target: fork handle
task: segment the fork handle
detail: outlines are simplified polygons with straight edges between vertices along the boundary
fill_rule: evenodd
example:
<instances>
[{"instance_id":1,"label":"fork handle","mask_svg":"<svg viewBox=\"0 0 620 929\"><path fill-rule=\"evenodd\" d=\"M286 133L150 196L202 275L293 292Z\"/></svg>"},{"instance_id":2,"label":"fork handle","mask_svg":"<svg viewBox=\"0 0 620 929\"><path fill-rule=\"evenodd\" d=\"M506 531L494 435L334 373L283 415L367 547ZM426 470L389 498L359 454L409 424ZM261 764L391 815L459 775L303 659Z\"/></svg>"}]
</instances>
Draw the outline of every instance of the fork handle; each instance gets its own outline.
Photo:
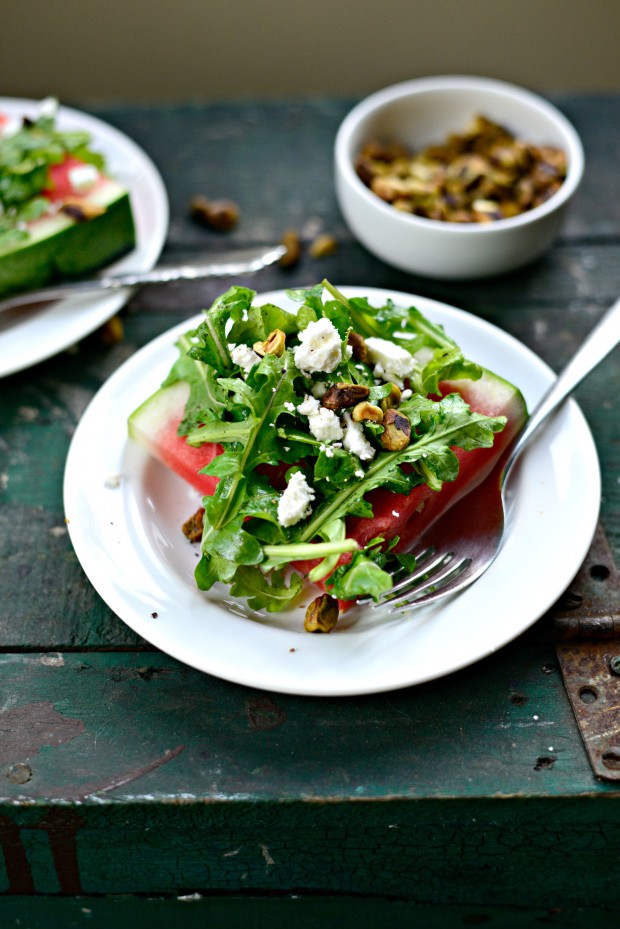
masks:
<instances>
[{"instance_id":1,"label":"fork handle","mask_svg":"<svg viewBox=\"0 0 620 929\"><path fill-rule=\"evenodd\" d=\"M606 312L591 332L573 357L559 375L533 411L513 447L502 472L502 485L506 480L509 472L523 450L540 427L584 378L596 368L599 364L620 342L620 298Z\"/></svg>"}]
</instances>

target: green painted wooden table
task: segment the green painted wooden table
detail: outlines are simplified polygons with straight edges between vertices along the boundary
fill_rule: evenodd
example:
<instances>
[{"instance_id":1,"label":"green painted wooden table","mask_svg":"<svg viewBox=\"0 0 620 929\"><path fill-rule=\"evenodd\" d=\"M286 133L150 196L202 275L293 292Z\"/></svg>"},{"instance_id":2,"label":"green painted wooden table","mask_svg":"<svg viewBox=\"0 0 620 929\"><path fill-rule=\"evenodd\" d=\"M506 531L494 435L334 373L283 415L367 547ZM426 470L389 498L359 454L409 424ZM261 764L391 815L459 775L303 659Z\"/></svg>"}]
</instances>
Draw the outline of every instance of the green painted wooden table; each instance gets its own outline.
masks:
<instances>
[{"instance_id":1,"label":"green painted wooden table","mask_svg":"<svg viewBox=\"0 0 620 929\"><path fill-rule=\"evenodd\" d=\"M166 926L180 918L185 925L252 926L443 926L464 924L581 926L616 913L620 900L620 808L617 787L594 776L564 687L556 655L553 611L502 651L444 680L380 696L316 700L255 691L201 674L158 652L131 632L96 594L79 566L66 532L61 491L65 457L73 431L91 397L121 363L154 336L210 304L227 281L142 289L121 313L126 337L111 346L97 332L72 349L0 383L0 926L5 927ZM134 137L160 168L171 202L171 223L163 259L176 261L229 247L275 242L288 227L298 228L306 244L321 230L336 235L339 252L318 261L305 254L294 272L275 267L242 281L260 290L310 284L323 277L342 283L389 287L440 299L479 315L521 339L558 371L620 289L620 97L568 96L555 99L582 135L587 155L586 176L561 238L546 257L523 271L485 283L439 283L393 271L352 241L335 204L331 166L333 135L352 101L332 100L96 109L95 113ZM617 352L577 392L600 452L603 480L601 519L610 576L597 569L587 577L588 592L613 609L609 585L620 554L620 358ZM197 191L235 199L241 207L241 223L226 236L197 227L188 216L188 200Z\"/></svg>"}]
</instances>

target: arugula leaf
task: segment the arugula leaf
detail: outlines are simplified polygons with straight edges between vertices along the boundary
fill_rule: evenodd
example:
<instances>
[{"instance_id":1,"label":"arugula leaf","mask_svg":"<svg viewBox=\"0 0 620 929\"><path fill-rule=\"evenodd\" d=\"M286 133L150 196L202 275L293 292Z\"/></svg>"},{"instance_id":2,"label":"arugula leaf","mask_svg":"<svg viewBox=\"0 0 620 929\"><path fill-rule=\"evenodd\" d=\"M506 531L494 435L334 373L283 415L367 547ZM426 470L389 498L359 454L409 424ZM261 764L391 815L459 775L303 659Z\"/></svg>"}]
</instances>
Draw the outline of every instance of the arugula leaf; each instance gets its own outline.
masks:
<instances>
[{"instance_id":1,"label":"arugula leaf","mask_svg":"<svg viewBox=\"0 0 620 929\"><path fill-rule=\"evenodd\" d=\"M239 517L232 520L219 530L212 532L203 539L202 548L203 554L214 555L239 565L250 565L257 564L264 560L263 550L259 542L250 534L243 529L243 517Z\"/></svg>"},{"instance_id":2,"label":"arugula leaf","mask_svg":"<svg viewBox=\"0 0 620 929\"><path fill-rule=\"evenodd\" d=\"M353 560L350 565L344 565L336 569L328 586L330 594L345 602L363 597L370 596L377 601L381 595L392 588L393 584L390 574L385 571L373 560L360 553Z\"/></svg>"},{"instance_id":3,"label":"arugula leaf","mask_svg":"<svg viewBox=\"0 0 620 929\"><path fill-rule=\"evenodd\" d=\"M185 409L184 415L177 430L179 435L188 435L198 425L212 419L219 419L230 406L225 393L217 382L215 370L211 366L191 357L189 353L194 344L192 331L181 336L177 343L180 355L161 386L169 386L181 380L189 385L190 393ZM194 441L190 444L201 444Z\"/></svg>"},{"instance_id":4,"label":"arugula leaf","mask_svg":"<svg viewBox=\"0 0 620 929\"><path fill-rule=\"evenodd\" d=\"M190 357L213 367L218 375L230 373L233 367L229 349L227 332L231 323L238 322L248 313L256 292L244 287L232 286L228 291L219 297L205 315L204 321L200 324L195 333L198 340L189 350Z\"/></svg>"},{"instance_id":5,"label":"arugula leaf","mask_svg":"<svg viewBox=\"0 0 620 929\"><path fill-rule=\"evenodd\" d=\"M351 509L369 491L384 485L391 489L397 487L402 490L404 482L410 489L412 478L400 469L403 464L411 465L420 478L431 476L435 490L440 488L444 480L453 480L458 469L458 462L450 446L459 446L468 450L478 447L490 447L493 442L493 434L502 430L506 422L506 417L491 418L472 412L459 395L452 394L438 402L416 396L400 407L414 423L418 419L418 434L404 450L397 452L380 452L367 468L364 478L339 490L316 507L301 535L301 541L312 539L319 531L322 524L351 513Z\"/></svg>"},{"instance_id":6,"label":"arugula leaf","mask_svg":"<svg viewBox=\"0 0 620 929\"><path fill-rule=\"evenodd\" d=\"M89 133L82 131L65 132L55 129L55 114L43 115L33 121L25 121L21 128L13 135L0 139L0 203L5 211L5 218L15 223L28 221L24 212L30 200L36 197L49 185L49 166L60 163L69 155L96 166L100 170L105 169L104 157L91 149L91 139Z\"/></svg>"},{"instance_id":7,"label":"arugula leaf","mask_svg":"<svg viewBox=\"0 0 620 929\"><path fill-rule=\"evenodd\" d=\"M269 580L259 569L241 565L236 571L231 588L231 594L236 597L247 598L249 606L255 610L265 610L269 612L276 612L287 608L298 597L303 585L302 579L298 574L292 573L288 587L285 579L286 569L272 571Z\"/></svg>"},{"instance_id":8,"label":"arugula leaf","mask_svg":"<svg viewBox=\"0 0 620 929\"><path fill-rule=\"evenodd\" d=\"M442 327L431 322L415 306L401 307L388 300L384 306L378 308L371 305L367 298L347 298L328 282L323 281L325 288L348 309L354 330L364 337L375 336L394 341L413 355L416 360L419 353L424 360L419 362L413 380L416 391L426 394L437 392L440 380L462 378L474 380L481 378L482 370L480 366L465 358L457 344L446 335Z\"/></svg>"},{"instance_id":9,"label":"arugula leaf","mask_svg":"<svg viewBox=\"0 0 620 929\"><path fill-rule=\"evenodd\" d=\"M287 335L296 334L299 327L299 321L296 315L288 312L271 303L258 306L252 306L247 310L247 314L233 324L229 334L230 341L236 344L242 343L251 345L258 341L265 341L273 330L278 329L282 331Z\"/></svg>"},{"instance_id":10,"label":"arugula leaf","mask_svg":"<svg viewBox=\"0 0 620 929\"><path fill-rule=\"evenodd\" d=\"M461 379L478 380L482 375L482 369L479 365L464 358L462 351L456 346L445 349L438 348L434 351L430 359L424 366L419 375L421 384L420 393L429 394L439 394L439 383L444 380Z\"/></svg>"}]
</instances>

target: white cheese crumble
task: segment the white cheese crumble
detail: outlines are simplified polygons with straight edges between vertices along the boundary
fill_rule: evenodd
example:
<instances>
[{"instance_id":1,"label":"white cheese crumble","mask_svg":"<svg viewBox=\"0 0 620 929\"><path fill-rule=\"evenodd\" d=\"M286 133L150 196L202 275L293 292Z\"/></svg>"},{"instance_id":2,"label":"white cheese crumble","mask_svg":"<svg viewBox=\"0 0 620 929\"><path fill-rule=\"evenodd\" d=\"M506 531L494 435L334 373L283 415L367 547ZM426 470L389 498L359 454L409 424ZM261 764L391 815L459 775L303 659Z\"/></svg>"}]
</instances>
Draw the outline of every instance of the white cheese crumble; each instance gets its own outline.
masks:
<instances>
[{"instance_id":1,"label":"white cheese crumble","mask_svg":"<svg viewBox=\"0 0 620 929\"><path fill-rule=\"evenodd\" d=\"M283 405L284 405L285 409L292 413L293 412L295 411L295 406L293 403L289 401L285 401Z\"/></svg>"},{"instance_id":2,"label":"white cheese crumble","mask_svg":"<svg viewBox=\"0 0 620 929\"><path fill-rule=\"evenodd\" d=\"M96 183L99 177L99 173L94 165L84 164L69 168L68 175L69 182L74 192L80 194L86 193L92 189Z\"/></svg>"},{"instance_id":3,"label":"white cheese crumble","mask_svg":"<svg viewBox=\"0 0 620 929\"><path fill-rule=\"evenodd\" d=\"M279 499L277 512L279 524L285 527L291 526L310 515L312 508L311 504L315 497L315 492L307 483L305 476L302 472L294 472Z\"/></svg>"},{"instance_id":4,"label":"white cheese crumble","mask_svg":"<svg viewBox=\"0 0 620 929\"><path fill-rule=\"evenodd\" d=\"M306 394L303 401L298 405L297 410L301 414L309 417L318 413L320 406L319 400L311 396Z\"/></svg>"},{"instance_id":5,"label":"white cheese crumble","mask_svg":"<svg viewBox=\"0 0 620 929\"><path fill-rule=\"evenodd\" d=\"M331 373L340 364L342 355L340 335L329 319L323 317L318 320L310 323L299 335L300 345L294 349L294 357L295 363L302 373L306 375L316 372Z\"/></svg>"},{"instance_id":6,"label":"white cheese crumble","mask_svg":"<svg viewBox=\"0 0 620 929\"><path fill-rule=\"evenodd\" d=\"M343 438L344 433L337 415L334 411L321 407L318 413L309 417L309 428L316 439L322 442L333 442Z\"/></svg>"},{"instance_id":7,"label":"white cheese crumble","mask_svg":"<svg viewBox=\"0 0 620 929\"><path fill-rule=\"evenodd\" d=\"M316 398L320 398L326 393L327 389L327 385L322 381L316 381L312 386L311 391L312 395Z\"/></svg>"},{"instance_id":8,"label":"white cheese crumble","mask_svg":"<svg viewBox=\"0 0 620 929\"><path fill-rule=\"evenodd\" d=\"M401 396L401 401L404 401L403 402L411 397L413 393L411 389L406 389L402 391Z\"/></svg>"},{"instance_id":9,"label":"white cheese crumble","mask_svg":"<svg viewBox=\"0 0 620 929\"><path fill-rule=\"evenodd\" d=\"M53 97L47 97L40 102L39 107L39 118L43 117L56 118L58 111L58 101Z\"/></svg>"},{"instance_id":10,"label":"white cheese crumble","mask_svg":"<svg viewBox=\"0 0 620 929\"><path fill-rule=\"evenodd\" d=\"M319 442L337 441L343 438L343 431L338 417L335 412L321 406L318 400L310 395L306 395L297 408L298 412L308 417L309 430Z\"/></svg>"},{"instance_id":11,"label":"white cheese crumble","mask_svg":"<svg viewBox=\"0 0 620 929\"><path fill-rule=\"evenodd\" d=\"M414 360L411 354L405 349L387 340L376 337L370 337L365 340L369 360L374 364L374 375L382 381L395 383L398 387L403 387L403 379L413 373Z\"/></svg>"},{"instance_id":12,"label":"white cheese crumble","mask_svg":"<svg viewBox=\"0 0 620 929\"><path fill-rule=\"evenodd\" d=\"M231 356L233 363L240 366L247 374L253 366L261 360L260 356L246 345L242 344L237 346L233 346L231 352Z\"/></svg>"},{"instance_id":13,"label":"white cheese crumble","mask_svg":"<svg viewBox=\"0 0 620 929\"><path fill-rule=\"evenodd\" d=\"M353 420L350 413L345 412L344 417L346 425L343 444L344 448L362 460L369 460L373 458L375 454L375 450L365 437L362 425Z\"/></svg>"}]
</instances>

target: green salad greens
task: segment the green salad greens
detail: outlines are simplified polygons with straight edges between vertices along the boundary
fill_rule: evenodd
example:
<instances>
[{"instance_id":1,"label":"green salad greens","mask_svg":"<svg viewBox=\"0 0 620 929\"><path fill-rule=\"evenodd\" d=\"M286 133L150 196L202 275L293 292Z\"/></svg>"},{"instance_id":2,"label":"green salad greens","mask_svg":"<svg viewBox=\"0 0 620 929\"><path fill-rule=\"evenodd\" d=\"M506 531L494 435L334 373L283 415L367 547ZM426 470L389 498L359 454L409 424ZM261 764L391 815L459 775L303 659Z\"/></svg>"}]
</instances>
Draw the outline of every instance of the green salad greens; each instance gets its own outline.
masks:
<instances>
[{"instance_id":1,"label":"green salad greens","mask_svg":"<svg viewBox=\"0 0 620 929\"><path fill-rule=\"evenodd\" d=\"M51 166L62 163L69 155L81 162L94 165L100 170L104 167L103 157L90 149L91 137L86 131L61 131L56 128L57 101L49 100L49 106L43 106L38 117L32 120L24 119L20 128L12 134L4 136L0 133L0 253L29 238L24 224L40 218L50 209L50 199L45 195L49 182L49 170Z\"/></svg>"},{"instance_id":2,"label":"green salad greens","mask_svg":"<svg viewBox=\"0 0 620 929\"><path fill-rule=\"evenodd\" d=\"M458 475L458 460L451 448L489 447L506 422L505 417L491 418L471 411L458 393L433 400L440 381L457 378L477 379L482 372L442 330L413 307L402 308L390 301L376 309L364 298L347 298L328 282L288 294L300 306L295 314L273 304L254 305L255 291L235 285L216 300L197 329L178 340L179 356L163 386L184 380L191 389L179 431L192 446L219 442L224 450L204 471L219 479L214 495L205 498L200 560L195 573L199 588L207 590L217 581L230 585L232 595L247 598L251 608L274 611L287 608L301 591L302 577L288 568L292 562L306 562L310 580L323 582L328 593L341 600L378 597L391 587L389 561L398 561L411 569L413 556L394 553L399 539L376 537L363 547L347 531L346 517L374 517L369 493L379 487L406 496L416 485L427 484L436 490Z\"/></svg>"}]
</instances>

